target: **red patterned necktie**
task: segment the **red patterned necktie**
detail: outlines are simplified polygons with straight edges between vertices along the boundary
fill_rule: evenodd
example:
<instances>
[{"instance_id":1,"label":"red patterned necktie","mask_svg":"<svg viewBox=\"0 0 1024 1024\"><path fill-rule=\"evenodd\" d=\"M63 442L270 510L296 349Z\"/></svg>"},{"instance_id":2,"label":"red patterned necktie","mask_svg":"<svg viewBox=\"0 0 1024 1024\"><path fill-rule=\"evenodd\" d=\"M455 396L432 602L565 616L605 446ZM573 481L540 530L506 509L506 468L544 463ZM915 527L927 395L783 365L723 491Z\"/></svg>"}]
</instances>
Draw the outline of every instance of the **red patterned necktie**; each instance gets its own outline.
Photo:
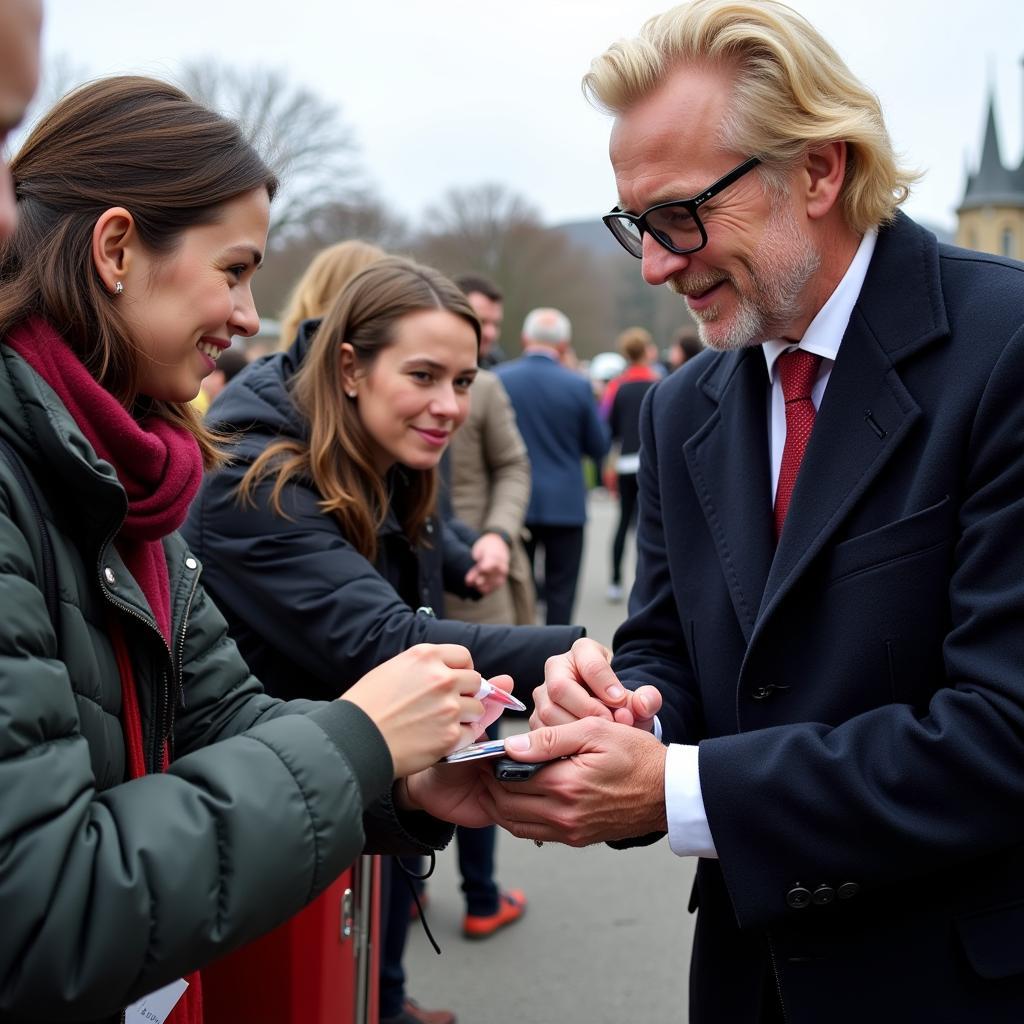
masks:
<instances>
[{"instance_id":1,"label":"red patterned necktie","mask_svg":"<svg viewBox=\"0 0 1024 1024\"><path fill-rule=\"evenodd\" d=\"M776 540L780 537L799 470L814 424L816 412L811 395L822 357L797 348L778 356L777 365L785 404L786 436L776 494L774 512Z\"/></svg>"}]
</instances>

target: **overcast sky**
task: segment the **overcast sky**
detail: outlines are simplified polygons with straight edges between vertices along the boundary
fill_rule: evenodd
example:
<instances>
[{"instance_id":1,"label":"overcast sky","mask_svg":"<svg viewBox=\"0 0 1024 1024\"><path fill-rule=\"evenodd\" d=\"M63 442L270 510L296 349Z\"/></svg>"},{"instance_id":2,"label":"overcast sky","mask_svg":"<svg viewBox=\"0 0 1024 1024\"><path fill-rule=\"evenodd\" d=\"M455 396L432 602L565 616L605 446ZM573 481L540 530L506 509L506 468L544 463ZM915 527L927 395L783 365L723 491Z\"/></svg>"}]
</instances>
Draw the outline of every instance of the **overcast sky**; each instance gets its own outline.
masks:
<instances>
[{"instance_id":1,"label":"overcast sky","mask_svg":"<svg viewBox=\"0 0 1024 1024\"><path fill-rule=\"evenodd\" d=\"M181 61L207 58L219 63L276 67L338 105L357 138L365 177L383 199L413 220L448 188L497 181L530 199L549 223L597 217L615 202L614 184L607 156L608 118L587 106L578 84L591 59L617 38L635 35L645 18L666 8L655 0L648 6L632 0L524 0L499 4L484 0L275 0L230 4L207 0L45 0L44 52L49 59L61 55L96 75L131 71L173 76ZM942 6L931 0L795 0L793 5L824 33L855 71L880 96L897 149L927 175L905 207L914 217L951 227L963 189L965 159L977 162L988 90L994 85L1004 164L1021 160L1024 35L1024 4L1019 0L957 0Z\"/></svg>"}]
</instances>

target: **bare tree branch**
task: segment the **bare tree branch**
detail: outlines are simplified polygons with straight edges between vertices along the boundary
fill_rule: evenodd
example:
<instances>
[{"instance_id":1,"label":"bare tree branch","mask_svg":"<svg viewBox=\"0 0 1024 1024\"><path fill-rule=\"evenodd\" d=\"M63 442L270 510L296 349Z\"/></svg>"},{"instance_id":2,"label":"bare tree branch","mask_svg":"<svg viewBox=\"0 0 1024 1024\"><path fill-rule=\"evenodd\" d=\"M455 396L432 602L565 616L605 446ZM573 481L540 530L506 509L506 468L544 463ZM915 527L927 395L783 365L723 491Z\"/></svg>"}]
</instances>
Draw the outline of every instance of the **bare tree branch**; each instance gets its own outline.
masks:
<instances>
[{"instance_id":1,"label":"bare tree branch","mask_svg":"<svg viewBox=\"0 0 1024 1024\"><path fill-rule=\"evenodd\" d=\"M505 350L515 352L517 333L526 313L535 306L552 305L562 309L573 322L575 348L585 356L609 347L614 316L613 291L603 265L559 230L545 227L537 210L523 198L494 183L471 188L451 190L425 213L424 226L415 248L418 257L452 275L470 271L482 272L495 279L505 293Z\"/></svg>"},{"instance_id":2,"label":"bare tree branch","mask_svg":"<svg viewBox=\"0 0 1024 1024\"><path fill-rule=\"evenodd\" d=\"M324 204L349 202L360 190L356 143L351 129L342 121L339 108L303 86L291 83L283 72L266 68L239 69L207 61L187 63L179 79L184 89L201 102L234 118L282 180L282 190L273 207L272 218L276 230L295 228Z\"/></svg>"}]
</instances>

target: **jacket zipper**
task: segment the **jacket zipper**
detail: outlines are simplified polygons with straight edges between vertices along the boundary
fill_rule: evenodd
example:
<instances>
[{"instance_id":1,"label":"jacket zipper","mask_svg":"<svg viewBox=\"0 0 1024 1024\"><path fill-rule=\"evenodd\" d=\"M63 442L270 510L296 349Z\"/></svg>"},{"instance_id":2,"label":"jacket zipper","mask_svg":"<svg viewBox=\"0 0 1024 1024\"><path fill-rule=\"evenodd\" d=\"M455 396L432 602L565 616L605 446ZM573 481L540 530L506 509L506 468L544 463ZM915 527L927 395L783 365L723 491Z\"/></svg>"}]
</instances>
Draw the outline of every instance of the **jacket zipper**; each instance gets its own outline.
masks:
<instances>
[{"instance_id":1,"label":"jacket zipper","mask_svg":"<svg viewBox=\"0 0 1024 1024\"><path fill-rule=\"evenodd\" d=\"M185 605L181 621L181 626L176 649L177 658L172 657L172 671L177 692L176 700L170 700L170 688L165 686L165 696L168 707L168 734L169 756L172 761L174 757L174 728L176 707L186 708L186 701L183 680L183 664L184 650L191 607L198 585L199 573L198 568L194 571L191 587Z\"/></svg>"},{"instance_id":2,"label":"jacket zipper","mask_svg":"<svg viewBox=\"0 0 1024 1024\"><path fill-rule=\"evenodd\" d=\"M199 572L195 572L185 607L177 648L178 656L176 664L170 646L160 633L154 622L125 602L110 593L101 568L98 573L101 590L110 603L157 634L168 653L175 675L180 701L183 707L185 702L182 678L182 664L189 614L198 584ZM161 766L156 763L163 718L168 718L168 737L173 728L173 708L170 702L166 673L162 673L163 682L161 698L161 707L158 711L157 720L153 743L150 752L150 771L155 774ZM126 1024L126 1009L122 1009L120 1016L120 1024ZM100 548L101 552L106 549L112 538L111 534Z\"/></svg>"},{"instance_id":3,"label":"jacket zipper","mask_svg":"<svg viewBox=\"0 0 1024 1024\"><path fill-rule=\"evenodd\" d=\"M156 633L173 663L173 655L167 640L163 638L155 622L110 592L101 567L98 567L98 578L102 592L110 603L137 621L141 622L150 630ZM163 766L157 763L157 753L162 735L163 723L167 715L165 709L168 702L168 688L165 677L157 707L156 726L147 759L149 772L155 774ZM108 547L114 535L110 534L100 549L101 555Z\"/></svg>"},{"instance_id":4,"label":"jacket zipper","mask_svg":"<svg viewBox=\"0 0 1024 1024\"><path fill-rule=\"evenodd\" d=\"M189 617L191 608L198 585L199 577L199 571L198 566L193 573L192 582L183 613L177 648L177 660L171 662L175 673L175 680L177 685L179 702L182 708L186 707L183 683L183 658Z\"/></svg>"}]
</instances>

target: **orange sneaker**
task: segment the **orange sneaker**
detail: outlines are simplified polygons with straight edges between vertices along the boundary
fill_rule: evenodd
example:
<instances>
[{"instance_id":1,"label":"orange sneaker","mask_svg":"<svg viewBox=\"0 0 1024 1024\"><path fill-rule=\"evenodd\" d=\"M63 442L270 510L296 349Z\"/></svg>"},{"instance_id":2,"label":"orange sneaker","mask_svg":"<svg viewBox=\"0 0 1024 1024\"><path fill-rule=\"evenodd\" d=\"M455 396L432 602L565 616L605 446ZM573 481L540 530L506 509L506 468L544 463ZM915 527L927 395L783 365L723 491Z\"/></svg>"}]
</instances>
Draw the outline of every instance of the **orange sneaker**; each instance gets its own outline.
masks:
<instances>
[{"instance_id":1,"label":"orange sneaker","mask_svg":"<svg viewBox=\"0 0 1024 1024\"><path fill-rule=\"evenodd\" d=\"M498 930L519 920L525 913L527 902L522 890L516 889L499 893L499 906L497 911L490 915L465 915L463 923L463 935L471 939L483 939L491 936Z\"/></svg>"}]
</instances>

